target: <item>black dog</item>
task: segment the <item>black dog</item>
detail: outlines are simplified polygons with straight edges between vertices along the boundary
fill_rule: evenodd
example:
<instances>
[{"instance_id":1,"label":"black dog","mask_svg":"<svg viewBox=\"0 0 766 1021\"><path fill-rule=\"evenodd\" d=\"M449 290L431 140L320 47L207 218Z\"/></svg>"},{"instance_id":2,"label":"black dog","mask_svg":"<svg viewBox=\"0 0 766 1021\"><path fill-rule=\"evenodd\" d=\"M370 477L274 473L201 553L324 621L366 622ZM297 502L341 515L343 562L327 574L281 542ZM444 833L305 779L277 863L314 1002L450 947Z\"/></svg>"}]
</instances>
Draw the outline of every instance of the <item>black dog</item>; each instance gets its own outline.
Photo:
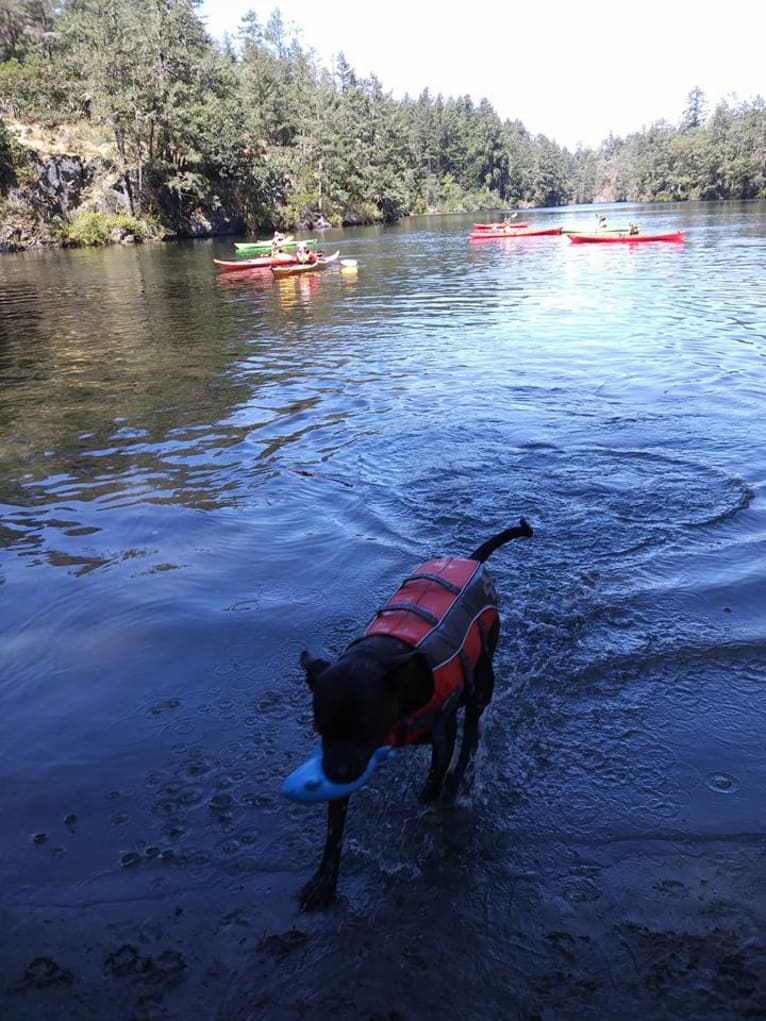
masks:
<instances>
[{"instance_id":1,"label":"black dog","mask_svg":"<svg viewBox=\"0 0 766 1021\"><path fill-rule=\"evenodd\" d=\"M421 797L430 802L442 796L452 802L479 740L479 718L493 696L494 680L492 661L500 630L495 590L484 562L498 547L515 538L532 536L532 529L522 517L519 524L492 537L467 558L442 557L423 564L376 615L362 637L353 642L333 665L304 651L299 658L312 691L315 728L321 736L323 771L332 782L347 783L360 777L374 752L379 746L432 743L431 767ZM329 801L326 845L319 868L300 893L301 908L312 909L328 906L335 895L349 797ZM465 707L463 735L457 763L448 775L456 738L457 710Z\"/></svg>"}]
</instances>

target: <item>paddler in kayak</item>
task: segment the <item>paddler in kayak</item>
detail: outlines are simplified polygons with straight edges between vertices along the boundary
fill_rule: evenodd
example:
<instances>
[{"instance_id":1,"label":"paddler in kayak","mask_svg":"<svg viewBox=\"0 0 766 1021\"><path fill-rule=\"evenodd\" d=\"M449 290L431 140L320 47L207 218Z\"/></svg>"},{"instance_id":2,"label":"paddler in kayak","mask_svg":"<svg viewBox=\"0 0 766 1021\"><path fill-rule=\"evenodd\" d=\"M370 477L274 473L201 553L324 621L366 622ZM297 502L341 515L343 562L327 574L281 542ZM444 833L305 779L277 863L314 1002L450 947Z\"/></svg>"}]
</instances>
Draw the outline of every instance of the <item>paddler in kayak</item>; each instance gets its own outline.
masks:
<instances>
[{"instance_id":1,"label":"paddler in kayak","mask_svg":"<svg viewBox=\"0 0 766 1021\"><path fill-rule=\"evenodd\" d=\"M628 226L628 235L639 235L639 228L637 224L631 222Z\"/></svg>"},{"instance_id":2,"label":"paddler in kayak","mask_svg":"<svg viewBox=\"0 0 766 1021\"><path fill-rule=\"evenodd\" d=\"M316 262L317 260L317 255L308 248L304 243L300 243L296 250L296 257L298 262L302 264Z\"/></svg>"}]
</instances>

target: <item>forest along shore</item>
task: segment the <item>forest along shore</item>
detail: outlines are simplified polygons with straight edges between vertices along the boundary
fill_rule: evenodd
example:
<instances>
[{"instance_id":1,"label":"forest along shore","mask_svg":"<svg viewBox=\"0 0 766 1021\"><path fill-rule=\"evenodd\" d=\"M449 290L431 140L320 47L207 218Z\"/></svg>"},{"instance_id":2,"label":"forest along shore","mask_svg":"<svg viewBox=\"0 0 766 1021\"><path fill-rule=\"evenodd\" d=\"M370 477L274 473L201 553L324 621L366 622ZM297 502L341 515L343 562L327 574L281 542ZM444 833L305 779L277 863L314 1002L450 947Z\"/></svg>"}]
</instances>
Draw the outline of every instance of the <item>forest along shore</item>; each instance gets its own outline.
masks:
<instances>
[{"instance_id":1,"label":"forest along shore","mask_svg":"<svg viewBox=\"0 0 766 1021\"><path fill-rule=\"evenodd\" d=\"M12 250L41 245L74 245L296 229L395 222L412 214L623 201L627 202L766 198L766 108L760 98L735 104L722 101L711 112L700 88L690 89L679 124L660 122L623 139L611 137L596 148L566 149L542 134L532 134L519 119L501 119L487 100L433 96L426 90L416 99L394 100L374 75L363 79L341 58L330 73L275 11L263 24L252 11L244 19L236 43L220 44L208 34L192 0L169 0L150 20L129 0L113 0L107 17L96 4L58 5L20 0L6 14L6 29L0 36L0 250Z\"/></svg>"}]
</instances>

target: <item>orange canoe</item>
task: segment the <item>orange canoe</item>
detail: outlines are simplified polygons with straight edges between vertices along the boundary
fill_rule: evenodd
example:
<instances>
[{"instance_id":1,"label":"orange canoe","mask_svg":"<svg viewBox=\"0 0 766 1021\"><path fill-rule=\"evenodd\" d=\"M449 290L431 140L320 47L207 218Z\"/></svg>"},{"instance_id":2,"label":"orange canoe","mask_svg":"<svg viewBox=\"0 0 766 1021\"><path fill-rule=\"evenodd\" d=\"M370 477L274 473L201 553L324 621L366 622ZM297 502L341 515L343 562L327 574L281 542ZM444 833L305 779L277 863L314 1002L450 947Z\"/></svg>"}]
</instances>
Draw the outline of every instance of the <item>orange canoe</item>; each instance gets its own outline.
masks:
<instances>
[{"instance_id":1,"label":"orange canoe","mask_svg":"<svg viewBox=\"0 0 766 1021\"><path fill-rule=\"evenodd\" d=\"M496 230L503 230L506 226L503 222L496 223L473 223L473 231ZM515 222L509 225L508 225L510 229L517 229L528 228L529 223Z\"/></svg>"},{"instance_id":2,"label":"orange canoe","mask_svg":"<svg viewBox=\"0 0 766 1021\"><path fill-rule=\"evenodd\" d=\"M562 227L553 227L551 228L537 228L502 230L486 230L472 231L469 235L469 240L481 240L539 236L547 236L560 235L562 231Z\"/></svg>"},{"instance_id":3,"label":"orange canoe","mask_svg":"<svg viewBox=\"0 0 766 1021\"><path fill-rule=\"evenodd\" d=\"M214 263L225 272L242 271L256 269L269 269L275 266L297 263L297 259L295 255L284 253L275 256L267 255L249 259L227 260L213 259Z\"/></svg>"}]
</instances>

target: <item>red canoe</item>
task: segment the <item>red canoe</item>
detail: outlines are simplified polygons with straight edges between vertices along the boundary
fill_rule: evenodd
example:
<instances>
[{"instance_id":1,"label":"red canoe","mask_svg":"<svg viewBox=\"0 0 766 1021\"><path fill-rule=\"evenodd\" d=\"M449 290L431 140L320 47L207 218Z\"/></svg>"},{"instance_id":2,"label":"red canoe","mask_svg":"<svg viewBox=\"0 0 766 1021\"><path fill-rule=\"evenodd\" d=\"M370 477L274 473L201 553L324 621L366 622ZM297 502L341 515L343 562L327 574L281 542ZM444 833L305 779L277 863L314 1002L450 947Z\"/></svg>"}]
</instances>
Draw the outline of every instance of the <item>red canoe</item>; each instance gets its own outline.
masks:
<instances>
[{"instance_id":1,"label":"red canoe","mask_svg":"<svg viewBox=\"0 0 766 1021\"><path fill-rule=\"evenodd\" d=\"M295 255L285 253L274 256L268 255L249 259L227 260L213 259L214 263L225 272L239 271L257 269L269 269L274 266L295 263L298 261Z\"/></svg>"},{"instance_id":2,"label":"red canoe","mask_svg":"<svg viewBox=\"0 0 766 1021\"><path fill-rule=\"evenodd\" d=\"M682 242L684 238L684 232L678 231L658 234L591 234L568 234L569 239L574 243L628 243L633 244L643 242Z\"/></svg>"},{"instance_id":3,"label":"red canoe","mask_svg":"<svg viewBox=\"0 0 766 1021\"><path fill-rule=\"evenodd\" d=\"M563 227L544 228L515 229L509 230L488 230L472 231L469 235L470 240L504 239L520 237L547 236L560 235Z\"/></svg>"}]
</instances>

